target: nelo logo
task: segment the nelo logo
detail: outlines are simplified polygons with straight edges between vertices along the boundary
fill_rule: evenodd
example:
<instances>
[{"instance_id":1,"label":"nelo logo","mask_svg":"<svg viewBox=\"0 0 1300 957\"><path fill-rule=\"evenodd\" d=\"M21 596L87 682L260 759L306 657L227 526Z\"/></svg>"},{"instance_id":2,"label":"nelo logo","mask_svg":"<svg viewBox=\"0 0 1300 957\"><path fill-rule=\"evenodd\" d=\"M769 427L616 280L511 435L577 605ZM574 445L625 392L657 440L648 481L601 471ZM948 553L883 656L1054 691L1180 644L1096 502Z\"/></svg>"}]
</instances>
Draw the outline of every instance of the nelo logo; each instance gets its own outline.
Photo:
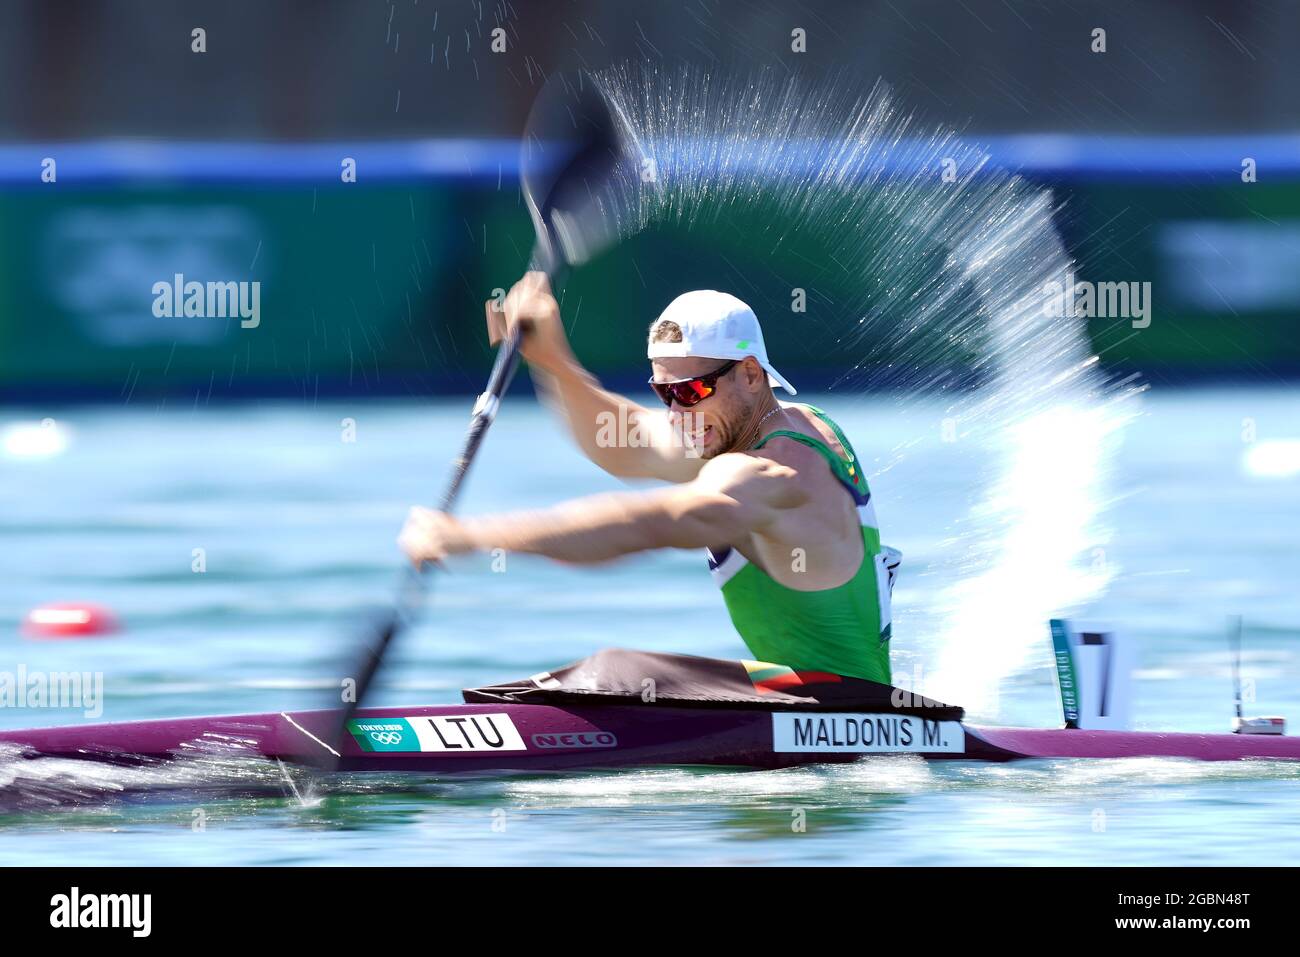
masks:
<instances>
[{"instance_id":1,"label":"nelo logo","mask_svg":"<svg viewBox=\"0 0 1300 957\"><path fill-rule=\"evenodd\" d=\"M530 737L534 746L540 749L555 749L570 748L574 749L591 748L613 748L618 746L617 737L611 732L577 732L570 733L535 734Z\"/></svg>"}]
</instances>

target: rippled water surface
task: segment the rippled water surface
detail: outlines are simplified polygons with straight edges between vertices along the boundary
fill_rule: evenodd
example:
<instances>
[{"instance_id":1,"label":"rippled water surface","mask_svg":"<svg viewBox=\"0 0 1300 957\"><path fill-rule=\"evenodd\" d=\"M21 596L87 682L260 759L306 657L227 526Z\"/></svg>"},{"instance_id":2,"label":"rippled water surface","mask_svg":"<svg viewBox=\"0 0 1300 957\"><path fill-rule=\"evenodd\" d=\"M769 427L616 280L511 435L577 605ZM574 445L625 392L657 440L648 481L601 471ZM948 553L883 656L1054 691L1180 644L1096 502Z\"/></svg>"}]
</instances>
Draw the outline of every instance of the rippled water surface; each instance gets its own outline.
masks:
<instances>
[{"instance_id":1,"label":"rippled water surface","mask_svg":"<svg viewBox=\"0 0 1300 957\"><path fill-rule=\"evenodd\" d=\"M737 772L668 769L469 780L337 779L322 793L294 794L302 779L275 766L231 769L220 787L108 798L149 771L79 770L38 762L0 761L0 864L670 863L674 864L859 863L1282 864L1300 859L1300 768L1273 764L1204 765L1177 761L1035 762L1000 766L884 758L819 769ZM6 560L0 583L1 670L103 672L103 720L314 707L349 642L349 622L388 593L396 562L394 538L408 504L434 500L466 419L466 400L433 403L254 405L195 410L69 409L57 416L68 436L61 454L27 455L11 431L0 461L0 529ZM1247 618L1244 670L1262 713L1300 716L1300 604L1294 594L1300 575L1300 479L1285 445L1300 433L1300 398L1291 390L1239 389L1148 393L1096 484L1106 500L1086 503L1097 544L1078 556L1082 568L1105 566L1104 588L1077 611L1118 624L1139 647L1138 727L1224 731L1233 706L1223 623L1233 613ZM945 409L923 402L830 395L812 399L839 419L867 463L886 539L907 555L896 601L895 675L924 677L929 662L979 662L934 690L1003 723L1051 726L1058 721L1046 637L988 602L978 632L950 634L955 601L979 601L979 582L1031 565L1036 532L1014 518L1051 514L1039 507L1011 511L974 556L964 533L987 499L989 476L1007 477L1000 450L943 441ZM531 674L611 645L722 656L743 656L700 555L665 552L591 570L511 556L504 574L478 559L461 561L439 584L431 615L399 646L376 703L455 701L459 687ZM464 511L533 507L618 486L582 460L528 395L512 396L470 477ZM34 642L18 637L19 620L33 605L69 598L105 604L123 619L123 632L98 641ZM0 707L0 727L83 722L79 711ZM1017 492L1050 497L1055 473L1069 486L1076 462L1047 460ZM11 408L0 415L0 427L36 417ZM345 418L356 419L357 442L339 440ZM191 572L193 549L205 549L207 573ZM1041 583L1027 583L1022 608L1041 599Z\"/></svg>"}]
</instances>

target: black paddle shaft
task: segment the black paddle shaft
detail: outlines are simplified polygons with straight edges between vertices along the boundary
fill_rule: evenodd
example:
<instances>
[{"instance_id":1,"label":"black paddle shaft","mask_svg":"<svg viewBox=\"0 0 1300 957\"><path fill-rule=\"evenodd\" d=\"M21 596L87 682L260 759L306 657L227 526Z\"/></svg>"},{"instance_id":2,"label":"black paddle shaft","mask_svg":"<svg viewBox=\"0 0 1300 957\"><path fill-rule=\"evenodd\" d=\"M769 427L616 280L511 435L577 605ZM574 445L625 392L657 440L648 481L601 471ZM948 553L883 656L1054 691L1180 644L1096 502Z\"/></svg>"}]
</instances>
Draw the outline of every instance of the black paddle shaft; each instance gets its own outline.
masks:
<instances>
[{"instance_id":1,"label":"black paddle shaft","mask_svg":"<svg viewBox=\"0 0 1300 957\"><path fill-rule=\"evenodd\" d=\"M430 565L426 563L417 569L413 563L404 566L394 605L383 617L376 620L367 634L351 676L355 683L350 700L345 700L333 740L333 759L339 758L338 747L347 731L348 722L354 717L372 683L395 636L411 623L422 607L430 586ZM486 388L477 400L460 453L452 462L451 473L441 504L443 512L450 512L454 506L474 458L496 415L502 398L517 371L520 359L521 328L516 324L501 343Z\"/></svg>"},{"instance_id":2,"label":"black paddle shaft","mask_svg":"<svg viewBox=\"0 0 1300 957\"><path fill-rule=\"evenodd\" d=\"M564 267L584 260L615 237L596 198L603 186L621 169L626 170L618 124L599 86L589 77L555 75L542 89L530 115L521 160L521 187L538 235L531 266L546 272L555 283ZM412 622L425 603L431 576L428 566L405 565L394 605L367 630L357 661L350 674L354 682L353 695L343 703L329 748L321 763L324 767L336 767L349 723L363 703L395 637ZM516 324L501 342L485 390L477 400L460 454L453 460L450 478L441 503L443 512L452 511L470 467L519 366L521 330Z\"/></svg>"}]
</instances>

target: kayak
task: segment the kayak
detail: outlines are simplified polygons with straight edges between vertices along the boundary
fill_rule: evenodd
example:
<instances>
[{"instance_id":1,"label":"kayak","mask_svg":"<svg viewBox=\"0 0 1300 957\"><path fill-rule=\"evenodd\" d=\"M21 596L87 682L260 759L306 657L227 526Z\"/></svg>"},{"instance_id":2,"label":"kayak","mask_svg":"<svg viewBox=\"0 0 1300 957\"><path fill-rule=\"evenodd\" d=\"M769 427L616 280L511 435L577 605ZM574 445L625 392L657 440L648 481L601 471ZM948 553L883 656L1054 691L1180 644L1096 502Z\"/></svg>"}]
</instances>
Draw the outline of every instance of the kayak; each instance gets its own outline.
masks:
<instances>
[{"instance_id":1,"label":"kayak","mask_svg":"<svg viewBox=\"0 0 1300 957\"><path fill-rule=\"evenodd\" d=\"M555 771L673 765L766 768L849 761L871 754L912 754L925 759L995 761L1040 758L1115 758L1164 757L1216 761L1248 759L1300 760L1300 738L1279 736L989 727L903 715L642 707L610 705L453 705L362 709L350 723L348 737L338 746L324 740L336 717L333 711L288 712L150 720L0 733L0 741L17 746L24 755L76 758L127 764L198 756L220 748L224 753L311 764L337 749L339 771L411 772L437 774L494 771Z\"/></svg>"},{"instance_id":2,"label":"kayak","mask_svg":"<svg viewBox=\"0 0 1300 957\"><path fill-rule=\"evenodd\" d=\"M966 723L961 709L892 687L841 676L802 672L770 664L610 650L564 668L508 684L466 690L466 703L359 709L347 723L341 741L336 738L338 711L326 710L177 718L0 732L0 743L25 756L53 756L125 764L172 760L217 752L319 766L324 762L344 772L410 772L424 774L593 770L657 766L772 768L853 761L870 755L909 754L923 759L998 762L1026 759L1141 758L1300 760L1300 738L1277 735L992 727ZM652 675L654 695L645 695L646 675Z\"/></svg>"}]
</instances>

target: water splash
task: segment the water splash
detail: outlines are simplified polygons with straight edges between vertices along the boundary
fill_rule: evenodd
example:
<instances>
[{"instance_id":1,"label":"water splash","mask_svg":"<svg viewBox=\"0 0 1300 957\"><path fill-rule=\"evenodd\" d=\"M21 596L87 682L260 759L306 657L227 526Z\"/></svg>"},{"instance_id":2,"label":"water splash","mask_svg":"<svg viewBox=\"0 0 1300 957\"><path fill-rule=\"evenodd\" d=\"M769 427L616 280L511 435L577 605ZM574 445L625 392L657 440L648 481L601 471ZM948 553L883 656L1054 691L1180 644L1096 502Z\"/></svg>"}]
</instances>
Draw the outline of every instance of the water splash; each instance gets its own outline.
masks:
<instances>
[{"instance_id":1,"label":"water splash","mask_svg":"<svg viewBox=\"0 0 1300 957\"><path fill-rule=\"evenodd\" d=\"M281 794L289 791L283 768L251 751L247 742L224 735L213 734L183 744L166 760L149 760L105 762L76 758L31 755L20 745L0 743L0 815L65 808L88 807L147 796L159 797L173 794L218 793L262 793Z\"/></svg>"},{"instance_id":2,"label":"water splash","mask_svg":"<svg viewBox=\"0 0 1300 957\"><path fill-rule=\"evenodd\" d=\"M608 70L597 77L626 126L624 147L639 165L640 175L621 178L610 187L606 210L626 235L650 228L736 226L751 246L776 254L795 246L820 249L820 259L800 267L798 287L852 289L851 299L830 304L842 323L827 344L844 362L840 389L866 382L908 396L937 393L947 404L943 423L955 457L974 447L981 453L970 467L970 512L927 572L930 598L900 642L927 647L930 666L925 692L965 704L975 713L992 713L1000 680L1035 659L1047 660L1046 619L1080 608L1100 595L1115 573L1115 563L1096 557L1106 544L1104 484L1116 438L1135 410L1133 387L1109 387L1099 371L1081 320L1049 316L1044 290L1073 267L1056 228L1051 192L990 164L986 153L950 129L925 125L898 105L883 82L862 97L849 82L815 83L767 72L747 77L718 76L701 69L664 70L632 66Z\"/></svg>"}]
</instances>

